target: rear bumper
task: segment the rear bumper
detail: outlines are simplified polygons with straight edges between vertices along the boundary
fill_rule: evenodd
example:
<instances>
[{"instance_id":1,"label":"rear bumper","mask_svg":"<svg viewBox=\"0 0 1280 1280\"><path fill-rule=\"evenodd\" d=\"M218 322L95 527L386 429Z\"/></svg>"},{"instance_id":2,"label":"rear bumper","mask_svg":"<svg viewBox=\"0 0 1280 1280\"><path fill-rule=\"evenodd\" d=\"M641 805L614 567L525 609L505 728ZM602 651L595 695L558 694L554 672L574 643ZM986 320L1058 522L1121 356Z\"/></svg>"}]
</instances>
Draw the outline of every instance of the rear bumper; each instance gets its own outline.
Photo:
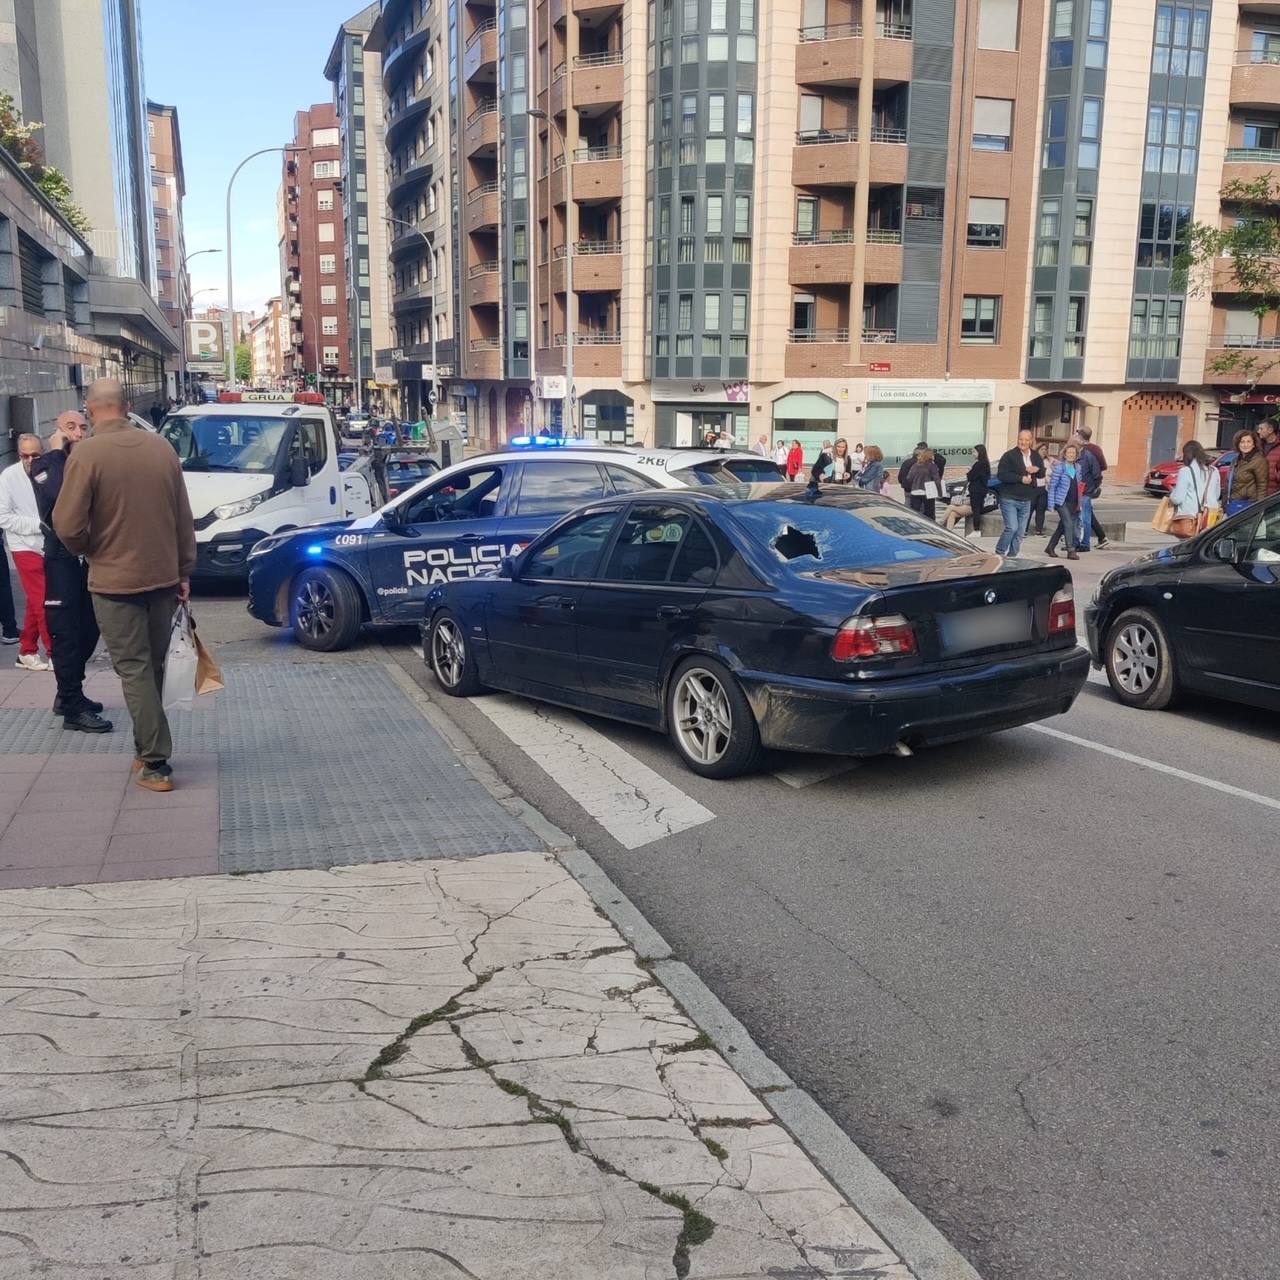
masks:
<instances>
[{"instance_id":1,"label":"rear bumper","mask_svg":"<svg viewBox=\"0 0 1280 1280\"><path fill-rule=\"evenodd\" d=\"M1101 650L1101 620L1102 612L1095 604L1090 604L1084 611L1084 618L1086 633L1086 640L1092 664L1099 667L1103 665Z\"/></svg>"},{"instance_id":2,"label":"rear bumper","mask_svg":"<svg viewBox=\"0 0 1280 1280\"><path fill-rule=\"evenodd\" d=\"M262 530L248 529L232 533L222 534L208 541L198 542L195 577L207 579L244 579L248 572L248 553L255 543L268 535Z\"/></svg>"},{"instance_id":3,"label":"rear bumper","mask_svg":"<svg viewBox=\"0 0 1280 1280\"><path fill-rule=\"evenodd\" d=\"M899 741L922 746L956 741L1038 721L1068 711L1087 679L1091 658L1082 648L1077 647L988 665L978 669L861 685L834 685L831 681L797 680L743 673L739 677L756 714L764 746L777 749L859 756L877 755L891 750Z\"/></svg>"}]
</instances>

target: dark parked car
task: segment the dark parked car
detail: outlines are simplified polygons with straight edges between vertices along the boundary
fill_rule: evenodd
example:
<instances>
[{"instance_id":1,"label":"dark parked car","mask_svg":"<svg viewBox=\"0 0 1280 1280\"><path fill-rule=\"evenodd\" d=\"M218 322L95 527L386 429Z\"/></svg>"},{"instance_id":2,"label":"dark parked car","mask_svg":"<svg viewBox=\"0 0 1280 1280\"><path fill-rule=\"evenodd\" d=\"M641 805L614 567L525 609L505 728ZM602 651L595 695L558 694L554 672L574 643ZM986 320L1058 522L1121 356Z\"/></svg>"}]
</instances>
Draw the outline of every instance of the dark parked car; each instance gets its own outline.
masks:
<instances>
[{"instance_id":1,"label":"dark parked car","mask_svg":"<svg viewBox=\"0 0 1280 1280\"><path fill-rule=\"evenodd\" d=\"M1269 498L1186 542L1161 550L1105 575L1086 614L1090 649L1095 663L1104 667L1114 693L1126 705L1147 709L1166 709L1184 689L1280 710L1280 663L1277 659L1277 642L1280 638L1280 497Z\"/></svg>"},{"instance_id":2,"label":"dark parked car","mask_svg":"<svg viewBox=\"0 0 1280 1280\"><path fill-rule=\"evenodd\" d=\"M650 493L592 503L569 516L486 576L439 585L427 596L423 651L443 689L454 696L470 696L490 686L667 731L686 764L705 777L730 777L757 766L763 747L867 756L980 735L1066 712L1087 678L1088 656L1076 644L1072 588L1065 569L987 555L890 499L863 492L811 493L797 484Z\"/></svg>"}]
</instances>

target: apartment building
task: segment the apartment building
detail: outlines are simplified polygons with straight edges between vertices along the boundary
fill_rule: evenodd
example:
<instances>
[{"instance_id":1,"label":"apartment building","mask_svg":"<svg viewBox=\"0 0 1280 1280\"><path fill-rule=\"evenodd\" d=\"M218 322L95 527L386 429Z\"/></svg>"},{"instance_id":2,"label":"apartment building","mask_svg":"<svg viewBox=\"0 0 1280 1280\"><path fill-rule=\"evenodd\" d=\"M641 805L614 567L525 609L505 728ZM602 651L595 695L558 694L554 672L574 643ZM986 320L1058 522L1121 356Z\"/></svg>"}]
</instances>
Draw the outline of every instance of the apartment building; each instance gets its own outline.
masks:
<instances>
[{"instance_id":1,"label":"apartment building","mask_svg":"<svg viewBox=\"0 0 1280 1280\"><path fill-rule=\"evenodd\" d=\"M347 302L345 295L346 256L342 214L343 167L340 130L335 105L322 102L296 114L291 150L286 153L280 197L282 296L287 302L290 324L291 372L313 381L333 403L349 401L354 393Z\"/></svg>"},{"instance_id":2,"label":"apartment building","mask_svg":"<svg viewBox=\"0 0 1280 1280\"><path fill-rule=\"evenodd\" d=\"M354 388L353 403L360 407L385 404L396 388L388 356L376 363L375 352L388 353L393 343L387 263L390 224L387 219L381 55L366 47L367 38L381 10L374 2L343 24L339 30L325 68L325 76L333 83L345 178L341 188L346 259L346 295Z\"/></svg>"},{"instance_id":3,"label":"apartment building","mask_svg":"<svg viewBox=\"0 0 1280 1280\"><path fill-rule=\"evenodd\" d=\"M187 252L184 234L182 204L186 192L178 114L175 107L147 101L147 120L157 271L157 302L181 342L182 325L191 316L191 284L186 265Z\"/></svg>"},{"instance_id":4,"label":"apartment building","mask_svg":"<svg viewBox=\"0 0 1280 1280\"><path fill-rule=\"evenodd\" d=\"M259 387L276 388L284 374L283 359L284 349L281 344L283 303L281 297L274 297L267 302L263 314L253 319L249 326L247 340L251 350L253 383ZM283 331L287 343L287 326Z\"/></svg>"}]
</instances>

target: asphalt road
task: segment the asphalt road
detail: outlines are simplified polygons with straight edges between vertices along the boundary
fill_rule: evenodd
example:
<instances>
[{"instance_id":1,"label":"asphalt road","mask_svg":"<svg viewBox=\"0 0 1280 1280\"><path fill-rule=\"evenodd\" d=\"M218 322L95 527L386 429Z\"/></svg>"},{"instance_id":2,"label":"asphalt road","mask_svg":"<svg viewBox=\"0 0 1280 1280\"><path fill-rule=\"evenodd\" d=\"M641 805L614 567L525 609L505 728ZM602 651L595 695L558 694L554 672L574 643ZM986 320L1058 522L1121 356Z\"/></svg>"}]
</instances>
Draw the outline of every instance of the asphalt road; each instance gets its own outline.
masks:
<instances>
[{"instance_id":1,"label":"asphalt road","mask_svg":"<svg viewBox=\"0 0 1280 1280\"><path fill-rule=\"evenodd\" d=\"M439 697L404 632L383 641L519 792L582 843L768 1050L990 1280L1215 1280L1275 1277L1280 1249L1280 885L1274 779L1280 731L1271 715L1205 703L1164 715L1126 711L1092 683L1068 717L975 743L870 763L800 788L772 776L711 783L684 771L661 737L598 720L584 723L714 815L675 834L629 849L613 837L570 758L535 760L472 704ZM205 637L245 649L291 642L249 620L238 597L200 602ZM1096 553L1079 564L1081 596L1088 581L1124 556Z\"/></svg>"}]
</instances>

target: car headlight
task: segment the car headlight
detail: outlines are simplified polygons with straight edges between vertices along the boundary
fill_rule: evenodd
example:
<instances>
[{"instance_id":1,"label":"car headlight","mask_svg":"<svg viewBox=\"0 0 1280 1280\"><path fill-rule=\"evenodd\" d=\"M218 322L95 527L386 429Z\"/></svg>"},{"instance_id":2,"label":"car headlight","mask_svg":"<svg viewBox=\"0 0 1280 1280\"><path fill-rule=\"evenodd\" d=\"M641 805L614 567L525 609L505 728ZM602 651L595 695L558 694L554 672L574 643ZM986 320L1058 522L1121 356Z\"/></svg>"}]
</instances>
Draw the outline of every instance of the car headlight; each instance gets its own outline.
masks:
<instances>
[{"instance_id":1,"label":"car headlight","mask_svg":"<svg viewBox=\"0 0 1280 1280\"><path fill-rule=\"evenodd\" d=\"M280 534L271 535L260 540L253 544L248 553L250 559L260 557L273 551L290 539L293 535L293 531Z\"/></svg>"},{"instance_id":2,"label":"car headlight","mask_svg":"<svg viewBox=\"0 0 1280 1280\"><path fill-rule=\"evenodd\" d=\"M268 498L271 491L268 489L242 499L213 508L213 515L220 520L232 519L248 514Z\"/></svg>"}]
</instances>

